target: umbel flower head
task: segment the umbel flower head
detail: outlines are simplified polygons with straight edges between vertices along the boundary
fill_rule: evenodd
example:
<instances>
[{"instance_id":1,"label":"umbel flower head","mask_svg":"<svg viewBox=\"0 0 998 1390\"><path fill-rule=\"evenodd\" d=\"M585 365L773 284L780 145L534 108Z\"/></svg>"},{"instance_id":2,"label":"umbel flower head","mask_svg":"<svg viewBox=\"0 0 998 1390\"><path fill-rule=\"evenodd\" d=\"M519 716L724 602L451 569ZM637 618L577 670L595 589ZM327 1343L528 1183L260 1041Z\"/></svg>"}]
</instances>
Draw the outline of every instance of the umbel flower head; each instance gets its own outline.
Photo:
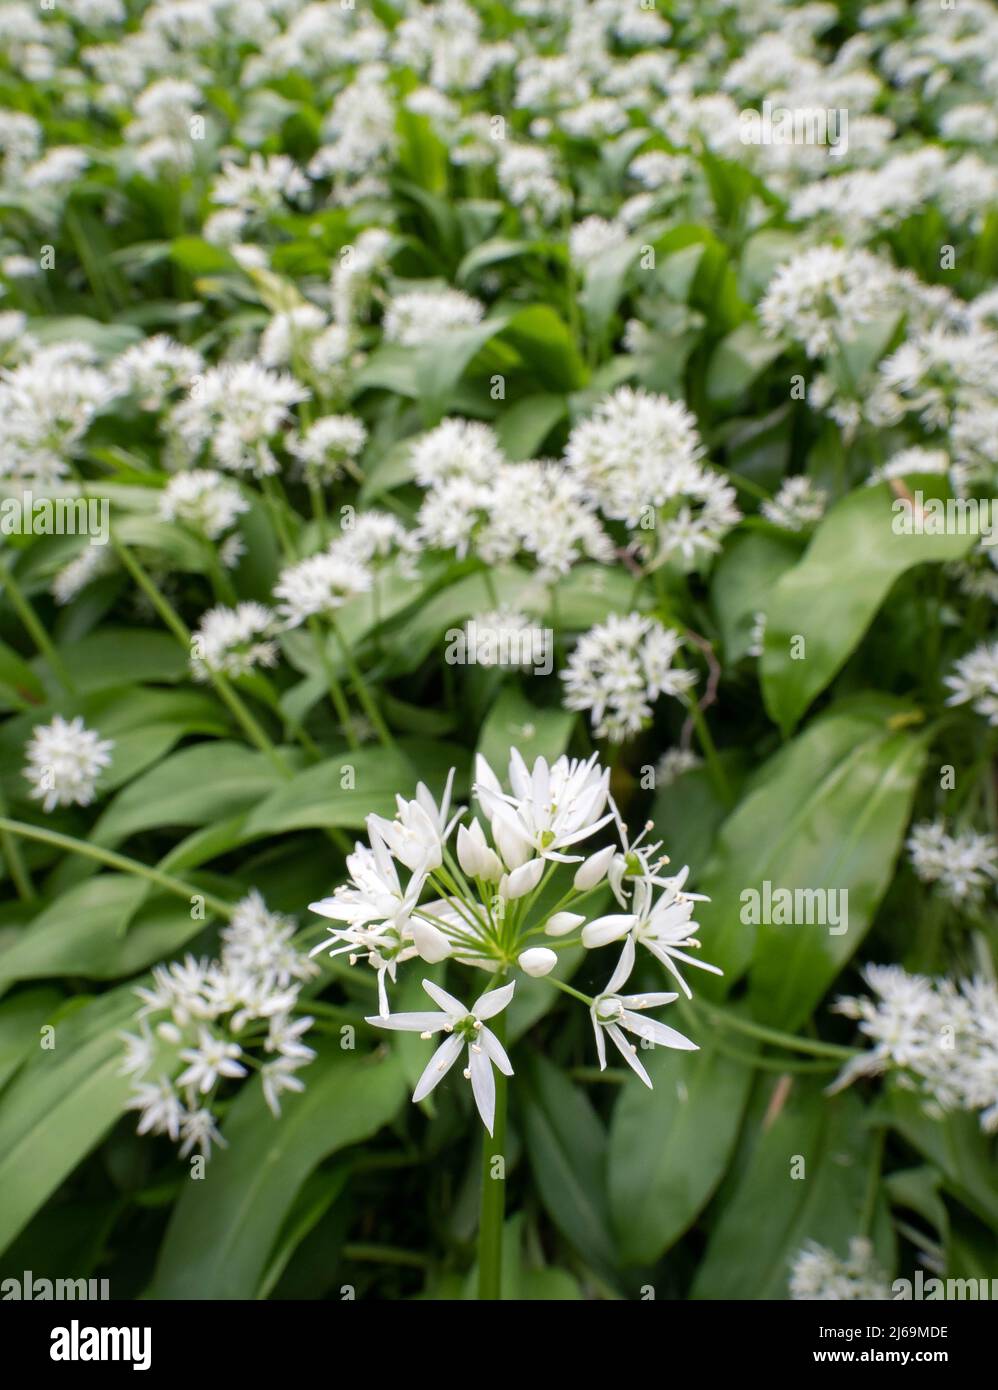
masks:
<instances>
[{"instance_id":1,"label":"umbel flower head","mask_svg":"<svg viewBox=\"0 0 998 1390\"><path fill-rule=\"evenodd\" d=\"M605 1034L646 1084L652 1084L626 1034L646 1045L692 1050L697 1044L644 1013L675 1001L676 993L620 994L633 971L637 944L642 943L690 995L675 962L705 966L688 953L700 944L691 936L694 896L683 891L687 870L664 879L659 844L642 844L644 833L631 844L609 791L609 773L597 759L537 758L531 768L513 748L505 786L487 760L478 755L473 791L479 814L465 821L465 808L451 809L453 769L439 804L422 783L411 801L399 796L394 820L372 814L367 819L369 844L358 843L347 861L348 882L310 908L337 923L312 953L348 954L351 964L365 958L378 976L379 1013L368 1021L379 1028L450 1034L427 1066L413 1096L418 1101L439 1083L468 1043L468 1076L484 1123L491 1130L494 1107L494 1068L512 1074L500 1037L482 1023L500 1014L513 996L517 974L547 981L589 1005L601 1068L606 1066ZM430 980L423 985L444 1012L394 1015L390 1010L387 982L395 983L399 966L413 959L481 969L494 977L495 985L468 1008ZM610 942L621 943L621 953L604 992L592 999L557 978L558 953L569 947L598 948ZM624 912L589 920L588 905L599 889L612 890ZM604 831L614 840L595 849L589 842Z\"/></svg>"},{"instance_id":2,"label":"umbel flower head","mask_svg":"<svg viewBox=\"0 0 998 1390\"><path fill-rule=\"evenodd\" d=\"M70 721L56 714L51 724L36 726L26 747L27 762L23 774L31 784L31 796L42 800L44 811L50 812L61 806L90 804L94 798L99 775L110 763L114 744L112 740L101 740L96 732L87 728L79 715Z\"/></svg>"}]
</instances>

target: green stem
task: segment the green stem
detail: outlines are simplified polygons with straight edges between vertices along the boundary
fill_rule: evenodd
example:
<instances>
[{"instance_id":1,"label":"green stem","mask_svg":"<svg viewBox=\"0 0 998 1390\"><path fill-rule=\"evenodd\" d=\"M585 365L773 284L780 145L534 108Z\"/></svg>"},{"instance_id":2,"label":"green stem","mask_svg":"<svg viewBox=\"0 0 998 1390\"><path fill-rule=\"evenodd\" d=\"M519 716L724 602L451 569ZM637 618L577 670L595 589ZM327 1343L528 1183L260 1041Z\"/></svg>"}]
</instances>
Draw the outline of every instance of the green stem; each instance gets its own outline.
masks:
<instances>
[{"instance_id":1,"label":"green stem","mask_svg":"<svg viewBox=\"0 0 998 1390\"><path fill-rule=\"evenodd\" d=\"M351 750L356 750L361 746L355 731L348 703L331 664L318 620L315 616L308 618L308 626L311 633L333 706Z\"/></svg>"},{"instance_id":2,"label":"green stem","mask_svg":"<svg viewBox=\"0 0 998 1390\"><path fill-rule=\"evenodd\" d=\"M335 619L331 619L331 627L338 643L356 696L376 731L380 742L387 748L394 748L394 741L377 705L370 692Z\"/></svg>"},{"instance_id":3,"label":"green stem","mask_svg":"<svg viewBox=\"0 0 998 1390\"><path fill-rule=\"evenodd\" d=\"M496 1092L493 1134L484 1133L482 1153L482 1182L478 1246L479 1300L501 1300L502 1244L505 1203L505 1146L507 1099L507 1077L494 1068ZM490 1024L500 1043L505 1044L505 1014L499 1014ZM492 1176L496 1158L500 1159L498 1176ZM502 971L496 978L496 987L502 983Z\"/></svg>"},{"instance_id":4,"label":"green stem","mask_svg":"<svg viewBox=\"0 0 998 1390\"><path fill-rule=\"evenodd\" d=\"M291 769L248 708L223 674L209 670L208 674L213 686L249 739L268 759L283 777L291 776ZM111 541L116 553L136 583L146 596L164 623L189 653L191 649L191 633L175 610L136 558L112 533Z\"/></svg>"},{"instance_id":5,"label":"green stem","mask_svg":"<svg viewBox=\"0 0 998 1390\"><path fill-rule=\"evenodd\" d=\"M65 665L28 599L23 592L5 561L0 560L0 578L11 604L39 652L46 660L62 686L69 695L76 695L76 687Z\"/></svg>"},{"instance_id":6,"label":"green stem","mask_svg":"<svg viewBox=\"0 0 998 1390\"><path fill-rule=\"evenodd\" d=\"M229 920L233 913L235 906L180 879L126 856L65 834L0 816L0 832L38 841L74 854L78 854L110 867L145 879L164 890L188 900L198 896L212 912Z\"/></svg>"},{"instance_id":7,"label":"green stem","mask_svg":"<svg viewBox=\"0 0 998 1390\"><path fill-rule=\"evenodd\" d=\"M729 1028L772 1045L821 1057L836 1058L846 1062L859 1054L857 1049L805 1038L766 1027L738 1017L699 1000L689 1005L695 1013L702 1012L713 1022L724 1028Z\"/></svg>"},{"instance_id":8,"label":"green stem","mask_svg":"<svg viewBox=\"0 0 998 1390\"><path fill-rule=\"evenodd\" d=\"M0 833L0 847L11 877L20 898L29 903L35 901L37 896L35 892L29 871L21 854L20 848L15 838L6 830ZM5 799L0 792L0 815L6 816L7 808Z\"/></svg>"}]
</instances>

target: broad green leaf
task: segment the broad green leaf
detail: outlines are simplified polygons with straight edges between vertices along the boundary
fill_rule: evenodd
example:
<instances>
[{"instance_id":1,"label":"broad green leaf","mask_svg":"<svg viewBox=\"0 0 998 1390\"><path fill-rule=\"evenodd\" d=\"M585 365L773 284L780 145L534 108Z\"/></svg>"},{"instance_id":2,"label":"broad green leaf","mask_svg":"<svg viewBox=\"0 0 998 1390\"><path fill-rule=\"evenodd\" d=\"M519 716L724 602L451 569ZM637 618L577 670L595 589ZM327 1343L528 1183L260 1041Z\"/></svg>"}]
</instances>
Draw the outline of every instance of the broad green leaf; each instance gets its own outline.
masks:
<instances>
[{"instance_id":1,"label":"broad green leaf","mask_svg":"<svg viewBox=\"0 0 998 1390\"><path fill-rule=\"evenodd\" d=\"M121 874L101 874L69 889L48 906L8 949L0 953L0 992L17 980L68 975L97 980L119 978L138 972L154 962L177 951L205 927L205 918L192 918L191 907L180 898L158 894L147 902L148 886L144 880Z\"/></svg>"},{"instance_id":2,"label":"broad green leaf","mask_svg":"<svg viewBox=\"0 0 998 1390\"><path fill-rule=\"evenodd\" d=\"M764 610L774 583L800 558L800 546L791 538L772 535L760 530L738 534L725 549L715 565L711 582L712 605L721 631L724 656L727 663L737 662L747 655L751 646L756 615Z\"/></svg>"},{"instance_id":3,"label":"broad green leaf","mask_svg":"<svg viewBox=\"0 0 998 1390\"><path fill-rule=\"evenodd\" d=\"M40 1029L53 1015L64 999L64 995L54 988L40 987L21 991L0 1004L0 1091L20 1066L41 1045Z\"/></svg>"},{"instance_id":4,"label":"broad green leaf","mask_svg":"<svg viewBox=\"0 0 998 1390\"><path fill-rule=\"evenodd\" d=\"M635 1076L629 1076L615 1107L610 1132L609 1163L609 1198L622 1261L632 1264L652 1264L683 1234L706 1204L728 1166L753 1077L752 1070L718 1053L705 1037L698 1052L685 1052L658 1047L639 1054L655 1086L651 1091ZM691 1030L668 1009L655 1015L688 1035Z\"/></svg>"},{"instance_id":5,"label":"broad green leaf","mask_svg":"<svg viewBox=\"0 0 998 1390\"><path fill-rule=\"evenodd\" d=\"M517 747L529 766L540 755L552 762L565 752L575 719L575 714L560 707L538 708L531 703L518 684L511 682L503 687L484 722L479 737L478 750L504 780L511 747Z\"/></svg>"},{"instance_id":6,"label":"broad green leaf","mask_svg":"<svg viewBox=\"0 0 998 1390\"><path fill-rule=\"evenodd\" d=\"M120 792L97 822L91 836L95 843L107 846L118 843L139 831L153 827L204 825L250 807L284 780L264 755L239 743L211 741L180 750Z\"/></svg>"},{"instance_id":7,"label":"broad green leaf","mask_svg":"<svg viewBox=\"0 0 998 1390\"><path fill-rule=\"evenodd\" d=\"M725 969L724 981L696 973L700 988L709 995L730 989L753 961L753 999L759 1017L793 1027L810 1012L860 941L890 880L924 757L923 739L894 725L911 718L910 708L886 697L840 701L776 754L755 775L741 801L721 827L714 855L696 884L711 900L697 909L704 959ZM742 920L744 890L762 891L767 879L774 888L847 890L848 894L848 931L835 937L819 925L763 929Z\"/></svg>"},{"instance_id":8,"label":"broad green leaf","mask_svg":"<svg viewBox=\"0 0 998 1390\"><path fill-rule=\"evenodd\" d=\"M931 1161L942 1174L945 1188L998 1233L998 1176L995 1169L993 1141L981 1130L978 1115L954 1111L939 1118L926 1114L923 1098L916 1093L891 1083L885 1092L883 1099L884 1112L892 1125L918 1152Z\"/></svg>"},{"instance_id":9,"label":"broad green leaf","mask_svg":"<svg viewBox=\"0 0 998 1390\"><path fill-rule=\"evenodd\" d=\"M818 1242L846 1257L850 1238L861 1232L872 1154L870 1131L863 1124L862 1106L852 1093L828 1099L817 1085L807 1087L797 1082L786 1103L767 1129L765 1119L748 1163L721 1206L691 1290L692 1299L787 1299L792 1260L808 1241Z\"/></svg>"},{"instance_id":10,"label":"broad green leaf","mask_svg":"<svg viewBox=\"0 0 998 1390\"><path fill-rule=\"evenodd\" d=\"M707 368L706 381L706 395L712 403L731 402L742 396L784 349L783 343L766 336L754 321L746 320L735 328L716 345Z\"/></svg>"},{"instance_id":11,"label":"broad green leaf","mask_svg":"<svg viewBox=\"0 0 998 1390\"><path fill-rule=\"evenodd\" d=\"M517 311L509 320L499 336L502 341L515 348L526 365L533 370L539 383L546 389L557 392L577 390L585 384L587 374L586 367L570 329L549 305L539 304Z\"/></svg>"},{"instance_id":12,"label":"broad green leaf","mask_svg":"<svg viewBox=\"0 0 998 1390\"><path fill-rule=\"evenodd\" d=\"M895 581L910 568L926 562L938 563L959 560L976 541L973 535L898 535L892 528L891 488L886 484L857 489L832 508L819 525L804 557L777 582L766 606L766 629L761 671L764 702L771 717L787 732L794 726L815 697L830 683L862 638Z\"/></svg>"},{"instance_id":13,"label":"broad green leaf","mask_svg":"<svg viewBox=\"0 0 998 1390\"><path fill-rule=\"evenodd\" d=\"M228 1146L214 1153L203 1181L187 1183L173 1213L161 1250L149 1297L164 1299L189 1297L193 1289L203 1299L251 1298L256 1295L285 1222L301 1186L320 1162L332 1153L369 1138L391 1119L405 1099L400 1065L392 1054L362 1057L341 1050L336 1039L324 1041L315 1060L304 1070L305 1092L283 1098L281 1117L272 1117L257 1081L243 1087L226 1119L223 1130Z\"/></svg>"},{"instance_id":14,"label":"broad green leaf","mask_svg":"<svg viewBox=\"0 0 998 1390\"><path fill-rule=\"evenodd\" d=\"M497 421L496 432L504 452L513 462L537 457L545 440L555 425L566 416L568 405L566 398L562 395L551 393L538 393L509 404Z\"/></svg>"},{"instance_id":15,"label":"broad green leaf","mask_svg":"<svg viewBox=\"0 0 998 1390\"><path fill-rule=\"evenodd\" d=\"M130 683L140 674L144 682L176 683L189 675L187 655L175 638L167 634L151 630L102 628L77 642L61 644L60 652L64 662L72 672L75 688L82 694Z\"/></svg>"},{"instance_id":16,"label":"broad green leaf","mask_svg":"<svg viewBox=\"0 0 998 1390\"><path fill-rule=\"evenodd\" d=\"M131 1082L120 1074L121 1044L118 1033L134 1015L136 1002L130 985L96 998L55 1024L55 1047L37 1050L4 1092L0 1104L0 1251L4 1250L35 1213L117 1120L127 1100Z\"/></svg>"},{"instance_id":17,"label":"broad green leaf","mask_svg":"<svg viewBox=\"0 0 998 1390\"><path fill-rule=\"evenodd\" d=\"M313 766L297 774L293 780L279 785L252 810L244 825L243 838L248 839L297 829L334 827L361 828L368 814L395 815L395 793L405 793L414 783L411 765L403 753L380 748L363 748Z\"/></svg>"},{"instance_id":18,"label":"broad green leaf","mask_svg":"<svg viewBox=\"0 0 998 1390\"><path fill-rule=\"evenodd\" d=\"M523 1131L530 1163L543 1204L560 1231L595 1268L612 1269L616 1262L606 1185L607 1135L585 1093L571 1083L555 1065L535 1053L526 1065L518 1067L516 1092L522 1116Z\"/></svg>"}]
</instances>

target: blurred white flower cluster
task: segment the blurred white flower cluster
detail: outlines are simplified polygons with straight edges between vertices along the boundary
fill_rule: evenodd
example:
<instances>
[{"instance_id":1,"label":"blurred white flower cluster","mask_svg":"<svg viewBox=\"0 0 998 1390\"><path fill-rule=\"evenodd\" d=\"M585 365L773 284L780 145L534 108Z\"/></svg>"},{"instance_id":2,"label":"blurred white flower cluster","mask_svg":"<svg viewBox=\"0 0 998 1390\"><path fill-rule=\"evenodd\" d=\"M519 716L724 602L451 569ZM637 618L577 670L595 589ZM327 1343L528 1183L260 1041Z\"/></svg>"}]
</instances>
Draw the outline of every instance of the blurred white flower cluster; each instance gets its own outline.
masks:
<instances>
[{"instance_id":1,"label":"blurred white flower cluster","mask_svg":"<svg viewBox=\"0 0 998 1390\"><path fill-rule=\"evenodd\" d=\"M179 1144L182 1158L196 1149L207 1159L213 1144L225 1144L217 1125L230 1083L240 1081L253 1070L259 1073L266 1103L277 1116L283 1092L302 1092L305 1084L298 1074L316 1055L302 1039L314 1020L296 1013L302 986L319 972L294 944L294 920L270 911L255 890L237 904L222 933L219 959L186 957L183 961L154 967L150 984L135 989L141 1004L137 1014L138 1031L122 1035L126 1050L121 1072L134 1080L129 1108L139 1112L138 1133L164 1135Z\"/></svg>"},{"instance_id":2,"label":"blurred white flower cluster","mask_svg":"<svg viewBox=\"0 0 998 1390\"><path fill-rule=\"evenodd\" d=\"M828 1248L811 1240L793 1259L789 1282L790 1295L793 1300L810 1301L885 1301L891 1298L891 1289L886 1275L877 1262L872 1243L867 1237L855 1236L850 1239L848 1255L844 1259Z\"/></svg>"}]
</instances>

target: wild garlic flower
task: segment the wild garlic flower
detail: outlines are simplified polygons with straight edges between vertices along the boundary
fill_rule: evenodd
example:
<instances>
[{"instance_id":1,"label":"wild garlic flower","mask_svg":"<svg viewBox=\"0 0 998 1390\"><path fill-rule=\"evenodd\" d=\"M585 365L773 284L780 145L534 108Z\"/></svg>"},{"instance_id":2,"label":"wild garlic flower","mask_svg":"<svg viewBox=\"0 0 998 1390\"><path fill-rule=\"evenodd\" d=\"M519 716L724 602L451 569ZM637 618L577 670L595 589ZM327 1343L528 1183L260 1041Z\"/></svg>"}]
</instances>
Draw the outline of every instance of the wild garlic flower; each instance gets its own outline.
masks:
<instances>
[{"instance_id":1,"label":"wild garlic flower","mask_svg":"<svg viewBox=\"0 0 998 1390\"><path fill-rule=\"evenodd\" d=\"M346 469L353 471L353 465L362 452L367 440L367 430L358 418L347 415L328 415L315 420L301 436L291 440L288 445L289 452L303 465L306 475L314 480L324 483L336 481Z\"/></svg>"},{"instance_id":2,"label":"wild garlic flower","mask_svg":"<svg viewBox=\"0 0 998 1390\"><path fill-rule=\"evenodd\" d=\"M796 475L784 479L774 497L763 502L760 508L761 515L773 524L792 531L800 531L820 520L824 513L828 499L827 491L818 487L808 475Z\"/></svg>"},{"instance_id":3,"label":"wild garlic flower","mask_svg":"<svg viewBox=\"0 0 998 1390\"><path fill-rule=\"evenodd\" d=\"M677 559L685 568L692 568L719 549L719 540L740 518L733 487L702 464L703 450L694 418L682 402L623 386L599 404L589 418L574 426L565 449L564 465L608 518L625 522L632 529L634 545L652 567Z\"/></svg>"},{"instance_id":4,"label":"wild garlic flower","mask_svg":"<svg viewBox=\"0 0 998 1390\"><path fill-rule=\"evenodd\" d=\"M416 481L424 488L438 486L455 477L478 483L487 483L493 478L505 461L495 433L491 426L480 422L448 417L414 442L409 453L410 468Z\"/></svg>"},{"instance_id":5,"label":"wild garlic flower","mask_svg":"<svg viewBox=\"0 0 998 1390\"><path fill-rule=\"evenodd\" d=\"M273 610L253 601L243 601L231 609L220 604L203 614L199 625L192 635L190 664L195 681L208 681L214 673L237 679L259 666L270 667L276 664L278 657L277 643L272 639L277 626Z\"/></svg>"},{"instance_id":6,"label":"wild garlic flower","mask_svg":"<svg viewBox=\"0 0 998 1390\"><path fill-rule=\"evenodd\" d=\"M484 317L484 304L461 291L446 287L437 289L407 291L392 297L386 309L383 323L384 341L410 347L421 346L451 332L476 326Z\"/></svg>"},{"instance_id":7,"label":"wild garlic flower","mask_svg":"<svg viewBox=\"0 0 998 1390\"><path fill-rule=\"evenodd\" d=\"M507 1076L513 1076L513 1069L505 1050L495 1034L485 1023L506 1008L514 994L514 983L483 993L469 1008L433 982L423 979L423 988L441 1011L370 1017L367 1022L384 1029L417 1032L426 1039L439 1032L448 1033L446 1040L432 1055L416 1085L412 1099L416 1104L431 1093L457 1061L466 1046L468 1062L464 1075L471 1083L478 1112L488 1133L493 1134L495 1107L495 1085L493 1066Z\"/></svg>"},{"instance_id":8,"label":"wild garlic flower","mask_svg":"<svg viewBox=\"0 0 998 1390\"><path fill-rule=\"evenodd\" d=\"M101 739L96 732L86 727L80 715L69 721L56 714L49 725L35 725L25 750L27 760L23 775L31 785L30 797L42 800L44 811L50 812L61 806L77 805L86 806L94 800L100 775L110 765L114 744L113 740Z\"/></svg>"},{"instance_id":9,"label":"wild garlic flower","mask_svg":"<svg viewBox=\"0 0 998 1390\"><path fill-rule=\"evenodd\" d=\"M990 644L981 643L955 663L951 673L944 678L944 683L953 691L945 703L952 706L970 703L975 712L986 718L991 725L998 726L998 641Z\"/></svg>"},{"instance_id":10,"label":"wild garlic flower","mask_svg":"<svg viewBox=\"0 0 998 1390\"><path fill-rule=\"evenodd\" d=\"M993 887L998 877L998 844L993 836L971 831L948 833L943 821L922 822L913 827L906 844L911 863L919 879L927 883L938 883L941 895L957 906L978 904L988 889Z\"/></svg>"},{"instance_id":11,"label":"wild garlic flower","mask_svg":"<svg viewBox=\"0 0 998 1390\"><path fill-rule=\"evenodd\" d=\"M416 573L415 563L422 548L415 533L408 530L398 518L390 513L373 509L356 516L349 527L345 526L338 537L330 543L327 553L336 560L343 560L365 571L377 572L393 564L404 577L413 578Z\"/></svg>"},{"instance_id":12,"label":"wild garlic flower","mask_svg":"<svg viewBox=\"0 0 998 1390\"><path fill-rule=\"evenodd\" d=\"M606 1058L604 1034L608 1035L626 1062L648 1088L653 1089L651 1079L636 1055L637 1048L628 1042L624 1034L630 1033L647 1043L679 1050L698 1050L697 1045L680 1033L659 1021L642 1017L642 1011L663 1006L675 1001L678 996L670 992L624 995L618 994L632 974L635 960L634 938L628 936L616 967L604 990L596 996L590 1009L600 1068L606 1070Z\"/></svg>"},{"instance_id":13,"label":"wild garlic flower","mask_svg":"<svg viewBox=\"0 0 998 1390\"><path fill-rule=\"evenodd\" d=\"M69 341L39 348L13 368L0 372L0 477L13 477L28 483L54 484L69 472L67 459L75 454L96 416L110 403L116 391L107 374L94 364L94 353L85 344Z\"/></svg>"},{"instance_id":14,"label":"wild garlic flower","mask_svg":"<svg viewBox=\"0 0 998 1390\"><path fill-rule=\"evenodd\" d=\"M290 408L308 398L309 392L289 374L272 372L257 361L211 367L193 385L189 395L172 408L167 423L168 435L179 445L190 462L196 461L204 449L222 470L262 477L279 472L279 465L270 445L276 435L291 424Z\"/></svg>"},{"instance_id":15,"label":"wild garlic flower","mask_svg":"<svg viewBox=\"0 0 998 1390\"><path fill-rule=\"evenodd\" d=\"M696 674L673 664L684 643L679 633L665 627L655 619L635 612L625 615L615 614L580 637L561 676L565 684L564 703L568 709L590 712L595 737L621 743L641 731L651 720L654 702L663 694L681 699L695 684Z\"/></svg>"},{"instance_id":16,"label":"wild garlic flower","mask_svg":"<svg viewBox=\"0 0 998 1390\"><path fill-rule=\"evenodd\" d=\"M571 227L569 235L569 250L572 261L583 270L598 264L601 258L623 244L627 236L627 229L618 222L592 215Z\"/></svg>"},{"instance_id":17,"label":"wild garlic flower","mask_svg":"<svg viewBox=\"0 0 998 1390\"><path fill-rule=\"evenodd\" d=\"M857 1236L850 1238L848 1258L843 1259L831 1250L813 1241L804 1246L794 1257L789 1280L790 1299L798 1301L885 1301L891 1299L891 1290L886 1275L877 1263L872 1244L866 1237Z\"/></svg>"},{"instance_id":18,"label":"wild garlic flower","mask_svg":"<svg viewBox=\"0 0 998 1390\"><path fill-rule=\"evenodd\" d=\"M691 750L678 747L665 750L659 759L655 769L655 787L660 790L672 785L682 776L703 766L703 760Z\"/></svg>"},{"instance_id":19,"label":"wild garlic flower","mask_svg":"<svg viewBox=\"0 0 998 1390\"><path fill-rule=\"evenodd\" d=\"M800 253L777 270L759 306L760 321L768 335L787 337L803 346L809 358L823 357L852 341L863 326L890 309L896 285L894 268L867 251L824 245Z\"/></svg>"},{"instance_id":20,"label":"wild garlic flower","mask_svg":"<svg viewBox=\"0 0 998 1390\"><path fill-rule=\"evenodd\" d=\"M178 522L211 541L216 540L233 527L239 517L249 509L249 504L234 484L218 471L196 469L175 475L164 489L159 501L159 515L165 520Z\"/></svg>"},{"instance_id":21,"label":"wild garlic flower","mask_svg":"<svg viewBox=\"0 0 998 1390\"><path fill-rule=\"evenodd\" d=\"M356 559L331 548L282 569L274 591L278 612L288 627L298 627L314 616L330 616L350 600L371 589L372 572Z\"/></svg>"},{"instance_id":22,"label":"wild garlic flower","mask_svg":"<svg viewBox=\"0 0 998 1390\"><path fill-rule=\"evenodd\" d=\"M464 808L452 809L453 769L439 804L421 783L413 800L398 797L395 819L367 816L368 845L359 842L347 860L348 881L310 909L337 923L311 954L347 954L352 963L364 958L377 974L380 1013L368 1021L385 1028L452 1034L426 1069L413 1099L420 1100L442 1077L467 1040L471 1045L469 1072L484 1123L491 1129L491 1069L474 1048L482 1039L483 1004L498 1013L512 995L515 981L503 982L508 973L543 980L556 969L561 948L624 939L623 955L602 996L584 999L591 1010L601 1064L605 1062L603 1034L606 1030L640 1076L645 1072L619 1030L631 1031L649 1045L691 1048L696 1045L664 1025L640 1016L642 1009L672 1002L677 995L619 995L633 964L636 943L643 942L678 979L675 959L697 965L683 951L698 944L689 935L693 896L681 892L686 873L667 880L658 873L665 857L650 861L657 846L628 845L609 791L609 773L597 759L536 759L531 768L513 748L507 774L508 792L488 762L479 754L473 790L480 814L463 825ZM469 1009L426 981L424 986L445 1011L441 1014L391 1014L387 987L401 966L417 957L427 962L477 968L497 976L497 986ZM621 901L632 906L623 925L606 930L607 918L596 918L598 942L591 940L584 903L605 881L613 871ZM614 842L587 854L586 842L612 825L622 828L625 849ZM640 896L645 879L661 896L653 907ZM490 1061L507 1070L486 1039L481 1047ZM540 934L554 940L547 946L532 944Z\"/></svg>"},{"instance_id":23,"label":"wild garlic flower","mask_svg":"<svg viewBox=\"0 0 998 1390\"><path fill-rule=\"evenodd\" d=\"M286 1091L301 1091L305 1084L297 1074L316 1054L302 1040L313 1019L294 1014L302 985L317 973L315 966L294 947L294 920L270 911L256 890L237 904L221 935L221 950L218 960L193 958L154 967L150 983L135 989L141 1006L136 1017L139 1032L121 1034L125 1049L121 1072L134 1078L129 1108L139 1111L138 1133L165 1134L180 1145L180 1157L185 1157L196 1147L208 1158L213 1144L225 1144L217 1126L219 1093L248 1075L251 1061L260 1073L265 1100L275 1117L280 1113L280 1096Z\"/></svg>"},{"instance_id":24,"label":"wild garlic flower","mask_svg":"<svg viewBox=\"0 0 998 1390\"><path fill-rule=\"evenodd\" d=\"M836 1002L835 1011L859 1022L860 1032L873 1042L872 1049L847 1063L831 1089L839 1090L861 1077L896 1071L902 1083L917 1089L923 1097L927 1112L938 1117L952 1111L980 1112L980 1127L989 1134L998 1131L998 989L992 981L981 979L957 981L908 974L902 967L869 965L863 969L863 979L874 997L845 997Z\"/></svg>"},{"instance_id":25,"label":"wild garlic flower","mask_svg":"<svg viewBox=\"0 0 998 1390\"><path fill-rule=\"evenodd\" d=\"M160 411L175 392L189 389L194 378L203 370L204 362L199 352L175 342L164 334L158 334L130 347L110 364L109 375L116 392L136 396L143 410Z\"/></svg>"}]
</instances>

